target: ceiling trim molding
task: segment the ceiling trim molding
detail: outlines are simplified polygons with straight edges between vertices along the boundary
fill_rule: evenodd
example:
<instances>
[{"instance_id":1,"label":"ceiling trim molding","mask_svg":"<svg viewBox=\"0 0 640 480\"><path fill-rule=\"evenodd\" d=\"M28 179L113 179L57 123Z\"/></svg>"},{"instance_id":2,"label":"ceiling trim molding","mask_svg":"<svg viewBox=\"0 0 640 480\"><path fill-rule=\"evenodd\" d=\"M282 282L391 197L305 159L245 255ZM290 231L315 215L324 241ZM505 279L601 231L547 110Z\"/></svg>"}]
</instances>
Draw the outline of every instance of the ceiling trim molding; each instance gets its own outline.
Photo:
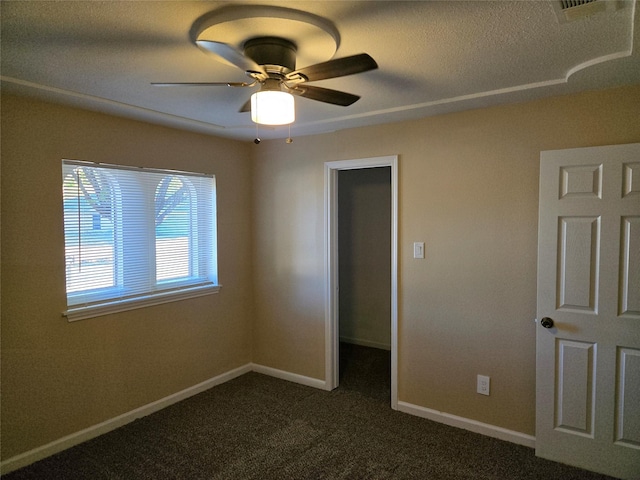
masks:
<instances>
[{"instance_id":1,"label":"ceiling trim molding","mask_svg":"<svg viewBox=\"0 0 640 480\"><path fill-rule=\"evenodd\" d=\"M624 51L618 52L595 58L577 65L568 70L563 78L554 79L480 92L424 102L395 107L362 113L343 116L323 120L307 122L300 126L309 126L326 124L357 119L369 118L389 114L405 112L461 102L481 99L488 97L497 96L541 88L550 87L567 84L571 76L581 71L593 66L610 61L627 57L632 54L632 48Z\"/></svg>"},{"instance_id":2,"label":"ceiling trim molding","mask_svg":"<svg viewBox=\"0 0 640 480\"><path fill-rule=\"evenodd\" d=\"M89 104L98 104L113 108L111 114L118 116L125 116L122 112L127 111L132 118L155 120L164 119L171 125L175 125L175 122L179 122L184 125L203 128L210 130L228 130L239 127L227 127L188 118L155 110L115 101L95 96L36 83L11 77L0 75L0 82L14 85L22 89L30 89L38 91L45 95L50 95L54 97L59 101L61 97L65 97L69 100L75 100L87 108Z\"/></svg>"}]
</instances>

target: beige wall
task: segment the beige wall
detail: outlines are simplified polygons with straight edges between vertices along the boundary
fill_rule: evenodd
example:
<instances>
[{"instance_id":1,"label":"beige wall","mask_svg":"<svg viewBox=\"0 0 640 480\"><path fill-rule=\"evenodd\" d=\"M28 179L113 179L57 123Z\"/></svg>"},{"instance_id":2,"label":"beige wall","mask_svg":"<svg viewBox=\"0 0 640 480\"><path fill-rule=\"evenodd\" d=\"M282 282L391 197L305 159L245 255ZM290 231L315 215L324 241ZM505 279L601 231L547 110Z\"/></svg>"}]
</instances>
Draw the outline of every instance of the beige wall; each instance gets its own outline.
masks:
<instances>
[{"instance_id":1,"label":"beige wall","mask_svg":"<svg viewBox=\"0 0 640 480\"><path fill-rule=\"evenodd\" d=\"M640 86L636 86L446 115L409 122L355 129L317 136L294 138L294 144L270 140L253 147L255 157L253 170L255 319L254 324L254 362L314 378L324 378L324 322L323 163L330 161L399 154L399 400L524 433L534 435L536 278L539 151L640 141ZM491 376L491 397L475 394L477 373ZM412 259L412 242L425 241L426 260Z\"/></svg>"},{"instance_id":2,"label":"beige wall","mask_svg":"<svg viewBox=\"0 0 640 480\"><path fill-rule=\"evenodd\" d=\"M341 341L390 350L391 344L391 167L378 168L344 170L338 171L338 228L339 272L339 335Z\"/></svg>"},{"instance_id":3,"label":"beige wall","mask_svg":"<svg viewBox=\"0 0 640 480\"><path fill-rule=\"evenodd\" d=\"M251 361L250 180L249 150L245 143L224 140L10 96L2 96L2 345L2 456L3 460L129 411L209 379ZM223 286L219 294L182 301L71 323L60 315L66 306L65 288L61 168L61 158L86 160L213 173L217 178L219 279Z\"/></svg>"},{"instance_id":4,"label":"beige wall","mask_svg":"<svg viewBox=\"0 0 640 480\"><path fill-rule=\"evenodd\" d=\"M282 141L264 141L259 145L209 137L11 96L2 97L2 196L1 263L2 459L6 459L139 407L250 362L315 378L324 379L324 161L399 154L399 400L530 434L534 434L535 317L538 167L540 150L639 142L640 86L570 96L302 138L289 145ZM65 307L60 159L69 158L215 173L218 187L219 275L223 287L219 294L71 323L60 316ZM480 373L492 376L492 396L475 394L475 375ZM412 242L426 242L426 260L412 259Z\"/></svg>"}]
</instances>

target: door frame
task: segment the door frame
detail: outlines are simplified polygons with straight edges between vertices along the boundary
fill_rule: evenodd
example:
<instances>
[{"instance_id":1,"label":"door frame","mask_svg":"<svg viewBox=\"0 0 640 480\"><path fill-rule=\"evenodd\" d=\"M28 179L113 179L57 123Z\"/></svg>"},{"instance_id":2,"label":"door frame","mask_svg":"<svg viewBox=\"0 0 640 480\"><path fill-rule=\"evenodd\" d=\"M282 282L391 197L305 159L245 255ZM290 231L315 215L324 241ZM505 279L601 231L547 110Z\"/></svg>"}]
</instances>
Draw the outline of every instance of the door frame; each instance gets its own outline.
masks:
<instances>
[{"instance_id":1,"label":"door frame","mask_svg":"<svg viewBox=\"0 0 640 480\"><path fill-rule=\"evenodd\" d=\"M391 406L395 411L398 403L397 386L398 330L397 314L398 308L397 282L398 260L398 155L391 156L375 157L352 160L325 162L325 180L324 184L325 200L325 336L325 376L327 389L332 390L338 386L339 378L339 322L338 217L338 171L382 167L391 167L391 320Z\"/></svg>"}]
</instances>

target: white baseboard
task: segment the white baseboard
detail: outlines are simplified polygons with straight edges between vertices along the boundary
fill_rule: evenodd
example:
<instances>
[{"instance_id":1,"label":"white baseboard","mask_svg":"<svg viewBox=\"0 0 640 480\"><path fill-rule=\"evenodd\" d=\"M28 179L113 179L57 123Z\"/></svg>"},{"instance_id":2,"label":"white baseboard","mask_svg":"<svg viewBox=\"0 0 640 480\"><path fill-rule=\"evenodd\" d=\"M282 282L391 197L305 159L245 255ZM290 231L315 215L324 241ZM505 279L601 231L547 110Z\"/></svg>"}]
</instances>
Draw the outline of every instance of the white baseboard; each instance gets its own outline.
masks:
<instances>
[{"instance_id":1,"label":"white baseboard","mask_svg":"<svg viewBox=\"0 0 640 480\"><path fill-rule=\"evenodd\" d=\"M398 406L399 411L431 420L455 427L460 428L491 437L507 441L532 448L535 448L535 437L527 434L510 430L500 427L470 419L453 415L443 412L426 408L405 402L399 401Z\"/></svg>"},{"instance_id":2,"label":"white baseboard","mask_svg":"<svg viewBox=\"0 0 640 480\"><path fill-rule=\"evenodd\" d=\"M330 390L326 381L289 372L257 364L247 364L240 367L148 404L98 424L66 436L44 445L10 458L0 463L0 475L5 474L40 460L125 425L139 418L149 415L166 407L252 371L296 383L324 390ZM525 446L535 448L535 437L507 429L411 404L406 402L399 401L397 407L399 411L449 425Z\"/></svg>"},{"instance_id":3,"label":"white baseboard","mask_svg":"<svg viewBox=\"0 0 640 480\"><path fill-rule=\"evenodd\" d=\"M125 425L139 418L146 416L178 402L242 375L251 371L251 363L240 367L153 402L113 418L66 436L44 445L10 458L0 463L0 475L7 473L35 462Z\"/></svg>"},{"instance_id":4,"label":"white baseboard","mask_svg":"<svg viewBox=\"0 0 640 480\"><path fill-rule=\"evenodd\" d=\"M340 336L340 342L352 344L362 346L376 348L391 351L391 345L389 344L372 341L361 339L352 338Z\"/></svg>"},{"instance_id":5,"label":"white baseboard","mask_svg":"<svg viewBox=\"0 0 640 480\"><path fill-rule=\"evenodd\" d=\"M281 379L304 385L324 390L328 390L327 383L326 381L297 374L257 364L252 364L252 371Z\"/></svg>"},{"instance_id":6,"label":"white baseboard","mask_svg":"<svg viewBox=\"0 0 640 480\"><path fill-rule=\"evenodd\" d=\"M247 373L253 371L278 378L316 388L326 390L328 385L325 381L255 364L247 364L240 367L158 400L113 418L66 436L44 445L10 458L0 463L0 475L8 473L55 454L123 426L137 419L151 414L178 402Z\"/></svg>"}]
</instances>

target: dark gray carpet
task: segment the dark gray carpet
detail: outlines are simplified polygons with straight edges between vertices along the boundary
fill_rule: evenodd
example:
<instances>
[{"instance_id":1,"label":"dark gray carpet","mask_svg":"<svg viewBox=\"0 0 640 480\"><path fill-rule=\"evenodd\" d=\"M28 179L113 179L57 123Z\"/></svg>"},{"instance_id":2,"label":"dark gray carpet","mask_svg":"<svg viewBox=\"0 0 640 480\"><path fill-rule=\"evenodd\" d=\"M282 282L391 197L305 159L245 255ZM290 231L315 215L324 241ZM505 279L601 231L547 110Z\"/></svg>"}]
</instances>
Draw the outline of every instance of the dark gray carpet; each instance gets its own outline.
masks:
<instances>
[{"instance_id":1,"label":"dark gray carpet","mask_svg":"<svg viewBox=\"0 0 640 480\"><path fill-rule=\"evenodd\" d=\"M377 399L390 405L391 397L391 360L389 351L343 343L340 343L340 377L339 382L341 390L357 392L370 398Z\"/></svg>"},{"instance_id":2,"label":"dark gray carpet","mask_svg":"<svg viewBox=\"0 0 640 480\"><path fill-rule=\"evenodd\" d=\"M333 392L327 392L254 373L247 374L104 435L3 477L7 480L38 479L240 479L270 480L297 479L522 479L603 480L607 477L536 458L530 449L390 410L389 403L388 351L342 346L341 387Z\"/></svg>"}]
</instances>

